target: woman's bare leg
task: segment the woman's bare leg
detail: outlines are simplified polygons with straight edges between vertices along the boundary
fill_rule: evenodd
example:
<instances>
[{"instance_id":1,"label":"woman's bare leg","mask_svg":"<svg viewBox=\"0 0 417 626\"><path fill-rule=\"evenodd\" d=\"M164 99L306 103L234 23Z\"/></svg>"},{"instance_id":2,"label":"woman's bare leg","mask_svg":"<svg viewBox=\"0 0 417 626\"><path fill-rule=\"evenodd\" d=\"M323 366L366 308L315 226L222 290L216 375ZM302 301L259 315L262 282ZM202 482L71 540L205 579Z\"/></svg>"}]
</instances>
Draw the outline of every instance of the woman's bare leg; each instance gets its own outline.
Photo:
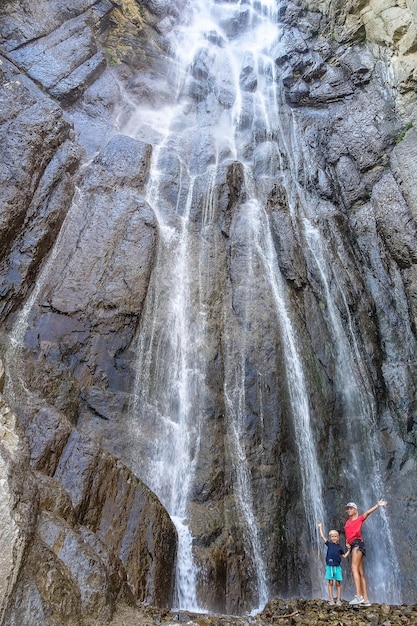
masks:
<instances>
[{"instance_id":1,"label":"woman's bare leg","mask_svg":"<svg viewBox=\"0 0 417 626\"><path fill-rule=\"evenodd\" d=\"M362 558L359 565L359 570L361 585L362 594L361 594L363 597L365 602L368 602L367 588L366 581L363 568L363 565Z\"/></svg>"},{"instance_id":2,"label":"woman's bare leg","mask_svg":"<svg viewBox=\"0 0 417 626\"><path fill-rule=\"evenodd\" d=\"M356 547L352 550L352 557L351 568L355 586L356 596L362 596L362 587L364 586L366 594L366 583L363 574L362 558L363 556L362 552Z\"/></svg>"}]
</instances>

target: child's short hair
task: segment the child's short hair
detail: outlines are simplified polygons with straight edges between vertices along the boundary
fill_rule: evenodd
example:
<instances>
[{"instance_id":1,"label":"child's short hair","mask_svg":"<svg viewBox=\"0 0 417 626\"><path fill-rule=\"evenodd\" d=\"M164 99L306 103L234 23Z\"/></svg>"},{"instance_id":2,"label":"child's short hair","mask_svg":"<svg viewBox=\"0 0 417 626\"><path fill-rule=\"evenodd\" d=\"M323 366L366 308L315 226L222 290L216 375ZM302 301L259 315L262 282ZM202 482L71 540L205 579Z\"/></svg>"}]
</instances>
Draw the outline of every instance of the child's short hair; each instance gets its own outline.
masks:
<instances>
[{"instance_id":1,"label":"child's short hair","mask_svg":"<svg viewBox=\"0 0 417 626\"><path fill-rule=\"evenodd\" d=\"M330 530L329 532L329 536L332 535L337 535L339 538L339 532L336 530Z\"/></svg>"}]
</instances>

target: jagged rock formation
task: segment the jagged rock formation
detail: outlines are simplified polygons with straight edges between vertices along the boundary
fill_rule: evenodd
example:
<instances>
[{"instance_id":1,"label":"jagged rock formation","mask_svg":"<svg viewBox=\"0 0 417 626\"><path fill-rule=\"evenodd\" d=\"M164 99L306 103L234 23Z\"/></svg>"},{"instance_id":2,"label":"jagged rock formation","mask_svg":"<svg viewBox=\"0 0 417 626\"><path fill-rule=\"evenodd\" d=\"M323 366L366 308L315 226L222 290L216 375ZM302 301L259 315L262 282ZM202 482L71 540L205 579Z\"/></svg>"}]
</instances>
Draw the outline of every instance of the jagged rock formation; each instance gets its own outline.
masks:
<instances>
[{"instance_id":1,"label":"jagged rock formation","mask_svg":"<svg viewBox=\"0 0 417 626\"><path fill-rule=\"evenodd\" d=\"M350 2L343 4L336 2L330 2L318 3L314 2L306 2L306 6L309 10L318 11L329 16L327 28L329 33L338 42L346 43L365 42L376 58L382 61L381 70L386 84L393 96L393 100L398 111L403 114L411 115L415 105L416 68L417 54L416 6L414 2Z\"/></svg>"},{"instance_id":2,"label":"jagged rock formation","mask_svg":"<svg viewBox=\"0 0 417 626\"><path fill-rule=\"evenodd\" d=\"M3 403L2 465L10 478L1 497L2 549L1 553L3 624L80 624L90 616L108 622L119 598L169 605L172 601L176 533L158 500L127 468L138 462L129 427L134 351L160 239L155 216L145 197L153 148L150 142L131 138L125 128L132 101L153 106L173 102L168 82L162 80L171 57L168 35L187 11L186 1L82 0L73 3L8 0L0 6L1 66L0 142L4 158L0 172L0 326L10 380ZM294 191L299 184L316 211L316 224L324 231L345 302L332 282L337 308L350 312L377 403L377 436L382 452L386 496L396 502L391 514L400 554L404 599L415 601L414 537L417 427L416 413L417 251L416 122L416 4L329 2L281 2L282 35L274 57L282 90L283 137L275 141L289 146L281 173L267 193L267 206L279 266L289 288L305 363L319 451L328 490L326 497L335 525L342 526L339 512L345 499L342 469L349 460L344 446L343 393L337 386L337 369L324 288L290 212L302 202ZM210 340L205 347L209 367L202 448L190 506L196 551L207 575L202 599L213 608L239 612L251 606L253 592L241 554L243 541L232 494L233 474L228 463L223 386L225 373L223 307L232 301L237 326L243 322L239 246L246 228L239 211L247 196L242 164L226 160L218 169L213 203L217 225L215 283L209 301ZM258 321L252 335L266 338L266 349L260 339L245 363L248 410L245 416L253 483L259 486L255 506L264 542L271 593L309 593L301 486L282 365L284 348L270 319L271 304L260 291L253 303ZM228 111L234 96L225 82L217 91L215 106L208 100L209 86L216 85L216 72L203 52L194 62L187 95L196 109L206 103ZM196 232L202 228L205 185L213 147L199 136L190 161L198 176L193 207ZM258 176L266 176L272 157L262 142L251 152L252 113L249 106L241 128ZM179 165L170 162L160 204L168 213L180 189ZM256 90L256 77L249 55L239 81L246 96ZM223 31L232 38L248 21L243 4L238 19L224 20ZM76 224L69 209L79 206Z\"/></svg>"},{"instance_id":3,"label":"jagged rock formation","mask_svg":"<svg viewBox=\"0 0 417 626\"><path fill-rule=\"evenodd\" d=\"M173 589L173 566L176 542L175 531L167 514L155 496L118 461L73 427L63 414L41 402L37 406L32 397L31 408L21 414L20 425L1 394L1 456L3 483L1 502L2 552L1 623L13 625L54 623L83 624L96 619L109 621L118 600L134 605L139 600L170 606Z\"/></svg>"}]
</instances>

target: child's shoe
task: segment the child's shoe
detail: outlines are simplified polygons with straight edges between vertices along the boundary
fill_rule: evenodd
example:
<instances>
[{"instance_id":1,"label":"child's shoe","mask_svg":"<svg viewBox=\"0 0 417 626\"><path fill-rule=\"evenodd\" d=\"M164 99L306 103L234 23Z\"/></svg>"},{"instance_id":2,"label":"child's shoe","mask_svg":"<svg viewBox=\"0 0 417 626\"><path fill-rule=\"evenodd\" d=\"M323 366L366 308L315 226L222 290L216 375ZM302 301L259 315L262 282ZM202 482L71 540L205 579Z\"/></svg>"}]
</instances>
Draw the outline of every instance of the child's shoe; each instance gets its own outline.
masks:
<instances>
[{"instance_id":1,"label":"child's shoe","mask_svg":"<svg viewBox=\"0 0 417 626\"><path fill-rule=\"evenodd\" d=\"M338 606L341 606L342 604L341 600L338 599L336 602L337 607Z\"/></svg>"},{"instance_id":2,"label":"child's shoe","mask_svg":"<svg viewBox=\"0 0 417 626\"><path fill-rule=\"evenodd\" d=\"M333 599L331 600L329 600L329 605L334 605L335 603Z\"/></svg>"}]
</instances>

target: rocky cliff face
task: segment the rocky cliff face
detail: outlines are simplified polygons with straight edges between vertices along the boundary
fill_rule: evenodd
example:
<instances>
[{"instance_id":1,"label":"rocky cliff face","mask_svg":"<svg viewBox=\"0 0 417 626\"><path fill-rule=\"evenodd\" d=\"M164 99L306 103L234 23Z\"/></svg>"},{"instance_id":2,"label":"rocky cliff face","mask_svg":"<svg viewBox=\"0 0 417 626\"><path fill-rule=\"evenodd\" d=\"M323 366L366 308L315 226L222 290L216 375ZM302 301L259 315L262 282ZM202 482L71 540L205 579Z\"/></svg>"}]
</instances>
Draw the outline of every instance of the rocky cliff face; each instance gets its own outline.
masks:
<instances>
[{"instance_id":1,"label":"rocky cliff face","mask_svg":"<svg viewBox=\"0 0 417 626\"><path fill-rule=\"evenodd\" d=\"M36 403L33 397L30 408L24 410L19 422L1 395L1 416L2 426L1 459L4 481L2 492L0 517L2 530L2 624L87 623L94 620L109 621L119 600L135 606L138 600L153 602L162 606L170 606L173 590L173 565L175 557L176 535L169 517L155 496L119 462L74 428L63 415L43 402Z\"/></svg>"},{"instance_id":2,"label":"rocky cliff face","mask_svg":"<svg viewBox=\"0 0 417 626\"><path fill-rule=\"evenodd\" d=\"M196 556L204 575L199 590L202 606L239 613L256 605L253 564L246 562L245 531L240 522L233 463L230 398L236 399L233 366L245 356L239 378L244 379L243 444L270 595L311 595L316 573L306 574L311 553L297 441L295 437L285 355L287 341L276 331L273 298L262 286L263 267L252 281L250 311L244 296L249 242L246 199L251 195L244 171L250 161L270 225L277 267L284 278L303 363L318 456L325 483L324 500L330 525L342 527L344 502L367 490L349 475L353 457L360 456L365 477L377 455L383 493L392 503L389 516L400 560L403 601L415 602L416 437L417 195L414 172L416 155L416 5L392 2L339 4L330 2L280 2L281 34L274 53L281 130L268 142L260 141L250 101L258 80L249 54L239 76L244 102L240 131L245 150L241 163L224 148L209 202L206 197L211 164L218 159L210 133L198 132L199 115L213 109L220 123L235 97L209 53L202 51L194 58L186 94L197 121L183 145L194 178L189 246L196 284L207 284L205 339L199 349L206 369L195 406L202 419L199 454L188 504ZM3 624L80 624L92 617L108 621L119 598L168 605L172 603L176 533L164 508L140 479L160 428L150 413L139 446L131 427L133 389L139 389L144 370L134 371L139 335L146 327L151 298L167 274L159 275L162 233L156 212L165 214L173 232L178 228L186 193L180 159L167 158L157 208L149 202L150 169L160 134L149 130L145 111L175 104L170 76L175 73L171 35L193 7L188 2L83 0L72 3L8 0L0 6L1 49L0 139L3 157L0 173L0 310L2 351L8 377L3 400L2 464L9 479L1 500L3 587L1 591ZM231 41L249 25L246 6L216 2L225 14L221 32ZM193 253L210 236L214 242L201 271ZM156 299L162 320L169 319L169 303ZM152 331L165 349L167 339L156 321ZM327 282L319 269L326 264L334 271ZM213 31L207 39L220 48L224 45ZM351 366L356 390L350 391L347 376ZM315 231L302 230L307 215ZM370 540L377 560L378 535ZM279 154L280 168L272 169L275 151ZM208 212L215 232L207 235ZM191 288L192 300L198 302L197 287ZM318 232L326 246L314 244Z\"/></svg>"}]
</instances>

